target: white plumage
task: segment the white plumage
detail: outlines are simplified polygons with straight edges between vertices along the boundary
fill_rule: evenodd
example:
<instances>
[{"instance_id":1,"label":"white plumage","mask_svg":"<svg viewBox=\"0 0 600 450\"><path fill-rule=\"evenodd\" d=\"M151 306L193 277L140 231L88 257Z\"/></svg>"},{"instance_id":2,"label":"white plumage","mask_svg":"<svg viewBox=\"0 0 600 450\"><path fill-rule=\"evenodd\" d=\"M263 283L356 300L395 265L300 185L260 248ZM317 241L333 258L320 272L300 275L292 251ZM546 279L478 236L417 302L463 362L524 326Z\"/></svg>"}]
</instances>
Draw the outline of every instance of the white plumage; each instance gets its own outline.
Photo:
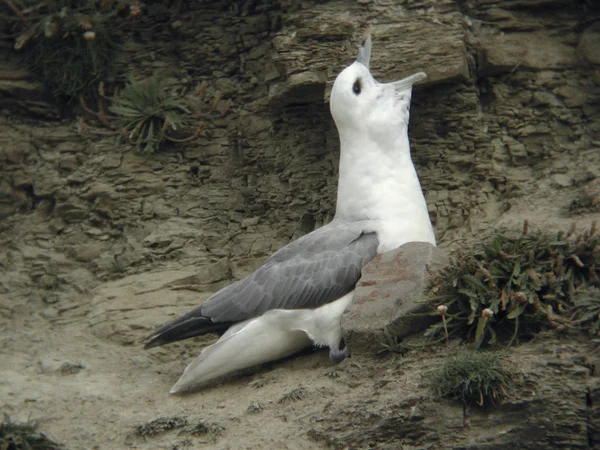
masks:
<instances>
[{"instance_id":1,"label":"white plumage","mask_svg":"<svg viewBox=\"0 0 600 450\"><path fill-rule=\"evenodd\" d=\"M395 83L381 84L376 82L369 72L371 42L369 37L361 48L357 61L341 72L336 79L331 93L330 108L340 136L341 156L336 215L332 222L290 244L277 252L252 275L217 292L201 306L158 329L147 338L147 348L214 331L226 331L216 343L207 347L188 366L170 393L182 393L213 379L252 366L288 356L312 345L329 346L331 359L338 363L350 354L342 339L341 316L353 299L355 286L363 266L377 254L391 250L412 241L436 242L417 174L411 160L408 133L409 110L412 85L426 77L422 72Z\"/></svg>"},{"instance_id":2,"label":"white plumage","mask_svg":"<svg viewBox=\"0 0 600 450\"><path fill-rule=\"evenodd\" d=\"M271 310L258 317L234 325L214 344L204 348L198 357L191 362L175 385L171 388L170 393L175 394L187 391L205 382L236 371L289 356L313 345L320 346L337 345L341 336L340 317L355 296L353 291L339 299L315 309L284 310L280 309Z\"/></svg>"},{"instance_id":3,"label":"white plumage","mask_svg":"<svg viewBox=\"0 0 600 450\"><path fill-rule=\"evenodd\" d=\"M395 83L381 84L374 80L366 66L358 60L338 75L331 93L330 108L339 133L341 148L336 218L351 220L369 220L368 231L375 231L379 239L378 254L397 248L407 242L419 241L435 243L435 237L418 177L411 159L408 132L409 111L412 85L426 78L425 73L419 73ZM354 94L354 86L358 79L360 84L360 95Z\"/></svg>"}]
</instances>

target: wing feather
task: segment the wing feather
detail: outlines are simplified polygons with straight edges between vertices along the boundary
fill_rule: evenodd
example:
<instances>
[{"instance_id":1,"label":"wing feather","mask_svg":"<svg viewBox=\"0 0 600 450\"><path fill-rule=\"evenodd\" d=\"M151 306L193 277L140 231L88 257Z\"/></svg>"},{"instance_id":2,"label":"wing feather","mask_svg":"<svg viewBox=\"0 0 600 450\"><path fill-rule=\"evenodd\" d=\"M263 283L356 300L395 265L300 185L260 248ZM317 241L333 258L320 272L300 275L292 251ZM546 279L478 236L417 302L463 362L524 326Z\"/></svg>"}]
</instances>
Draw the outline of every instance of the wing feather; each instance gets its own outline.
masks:
<instances>
[{"instance_id":1,"label":"wing feather","mask_svg":"<svg viewBox=\"0 0 600 450\"><path fill-rule=\"evenodd\" d=\"M227 327L232 323L259 316L271 309L294 309L315 308L335 300L351 291L360 277L362 267L377 254L378 240L375 233L363 233L363 226L359 223L340 223L335 221L304 236L276 252L259 269L249 276L222 289L213 295L202 305L158 329L147 338L146 348L148 348L220 329L220 325Z\"/></svg>"}]
</instances>

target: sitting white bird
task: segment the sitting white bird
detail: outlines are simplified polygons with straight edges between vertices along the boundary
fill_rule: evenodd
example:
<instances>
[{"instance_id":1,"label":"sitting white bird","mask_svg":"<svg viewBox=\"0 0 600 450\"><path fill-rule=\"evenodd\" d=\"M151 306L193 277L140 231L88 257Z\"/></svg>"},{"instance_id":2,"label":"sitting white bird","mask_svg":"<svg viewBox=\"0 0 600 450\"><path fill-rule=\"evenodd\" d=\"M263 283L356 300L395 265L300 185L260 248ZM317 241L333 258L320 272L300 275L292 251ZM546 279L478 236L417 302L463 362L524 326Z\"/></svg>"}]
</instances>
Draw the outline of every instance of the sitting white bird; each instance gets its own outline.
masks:
<instances>
[{"instance_id":1,"label":"sitting white bird","mask_svg":"<svg viewBox=\"0 0 600 450\"><path fill-rule=\"evenodd\" d=\"M339 133L341 148L336 214L332 222L304 236L279 250L251 275L215 293L202 305L158 329L146 338L145 349L212 332L224 333L217 342L203 349L199 356L189 364L169 393L176 394L200 387L208 381L239 370L288 356L312 345L329 347L331 360L341 362L350 353L342 338L341 315L353 299L355 286L360 277L362 268L379 253L389 251L411 241L431 242L435 246L435 237L418 177L411 159L408 135L409 109L413 84L426 78L425 73L418 73L396 82L384 84L377 82L369 72L371 41L369 36L360 48L358 60L338 74L331 92L330 109Z\"/></svg>"}]
</instances>

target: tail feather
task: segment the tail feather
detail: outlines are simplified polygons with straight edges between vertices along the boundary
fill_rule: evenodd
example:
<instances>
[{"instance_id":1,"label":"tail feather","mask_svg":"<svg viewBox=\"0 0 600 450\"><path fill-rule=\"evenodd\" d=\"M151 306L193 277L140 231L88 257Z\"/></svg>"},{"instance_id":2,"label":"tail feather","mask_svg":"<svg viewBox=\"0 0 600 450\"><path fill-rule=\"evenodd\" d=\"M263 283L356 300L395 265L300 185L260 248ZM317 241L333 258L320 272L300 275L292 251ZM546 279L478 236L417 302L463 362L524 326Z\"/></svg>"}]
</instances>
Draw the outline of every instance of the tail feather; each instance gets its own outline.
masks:
<instances>
[{"instance_id":1,"label":"tail feather","mask_svg":"<svg viewBox=\"0 0 600 450\"><path fill-rule=\"evenodd\" d=\"M239 323L232 327L214 344L204 348L198 357L189 364L180 378L170 391L171 394L180 394L198 388L207 382L240 370L285 357L311 346L312 341L304 331L294 329L293 324L297 321L303 322L306 315L306 310L287 311L283 310L270 310L262 316Z\"/></svg>"},{"instance_id":2,"label":"tail feather","mask_svg":"<svg viewBox=\"0 0 600 450\"><path fill-rule=\"evenodd\" d=\"M159 328L144 339L145 344L143 348L148 349L164 345L170 343L209 333L216 333L221 334L227 330L232 324L231 322L224 322L214 323L210 318L199 315L186 314L173 321L166 324Z\"/></svg>"}]
</instances>

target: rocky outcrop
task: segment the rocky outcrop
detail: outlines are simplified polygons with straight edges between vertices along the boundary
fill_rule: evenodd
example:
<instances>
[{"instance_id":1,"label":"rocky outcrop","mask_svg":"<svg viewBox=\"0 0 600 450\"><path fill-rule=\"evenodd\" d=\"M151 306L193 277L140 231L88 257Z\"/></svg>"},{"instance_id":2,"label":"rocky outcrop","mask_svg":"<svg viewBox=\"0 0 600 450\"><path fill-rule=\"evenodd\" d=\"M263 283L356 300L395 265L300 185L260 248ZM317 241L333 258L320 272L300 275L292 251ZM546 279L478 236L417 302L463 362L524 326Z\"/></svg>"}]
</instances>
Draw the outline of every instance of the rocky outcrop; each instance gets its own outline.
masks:
<instances>
[{"instance_id":1,"label":"rocky outcrop","mask_svg":"<svg viewBox=\"0 0 600 450\"><path fill-rule=\"evenodd\" d=\"M329 86L337 72L353 58L359 37L370 27L374 36L373 71L380 80L387 81L424 69L429 81L414 92L410 132L414 158L441 244L494 228L512 228L524 219L543 226L550 220L568 228L570 203L588 195L589 186L598 180L598 102L600 97L593 48L599 32L593 23L580 21L593 12L588 5L559 2L470 2L459 7L455 2L407 2L394 6L378 1L357 3L329 2L299 7L290 2L245 5L200 2L184 12L154 5L145 14L156 21L152 30L124 43L116 73L173 75L195 105L216 102L217 114L207 119L205 135L192 143L170 146L162 153L150 157L136 156L127 146L77 129L74 122L52 123L52 113L41 115L47 120L32 127L23 114L40 115L12 81L28 79L24 67L12 62L3 69L2 102L5 113L0 144L0 211L10 235L34 210L45 219L53 244L103 278L109 277L116 257L127 274L143 270L146 262L177 260L205 264L227 258L230 276L237 278L247 273L276 248L330 220L334 211L338 141L326 104ZM207 85L200 99L194 93L201 81ZM537 14L556 3L560 7L547 14ZM163 55L152 60L143 55ZM45 104L42 95L35 105Z\"/></svg>"},{"instance_id":2,"label":"rocky outcrop","mask_svg":"<svg viewBox=\"0 0 600 450\"><path fill-rule=\"evenodd\" d=\"M342 326L345 341L353 353L362 352L373 354L382 349L382 343L386 342L386 336L391 336L399 342L409 336L423 331L438 319L430 315L431 307L424 302L424 295L430 284L431 277L437 274L449 264L449 258L445 253L430 243L422 242L410 242L397 249L378 255L363 268L361 278L356 288L354 300L342 317Z\"/></svg>"}]
</instances>

